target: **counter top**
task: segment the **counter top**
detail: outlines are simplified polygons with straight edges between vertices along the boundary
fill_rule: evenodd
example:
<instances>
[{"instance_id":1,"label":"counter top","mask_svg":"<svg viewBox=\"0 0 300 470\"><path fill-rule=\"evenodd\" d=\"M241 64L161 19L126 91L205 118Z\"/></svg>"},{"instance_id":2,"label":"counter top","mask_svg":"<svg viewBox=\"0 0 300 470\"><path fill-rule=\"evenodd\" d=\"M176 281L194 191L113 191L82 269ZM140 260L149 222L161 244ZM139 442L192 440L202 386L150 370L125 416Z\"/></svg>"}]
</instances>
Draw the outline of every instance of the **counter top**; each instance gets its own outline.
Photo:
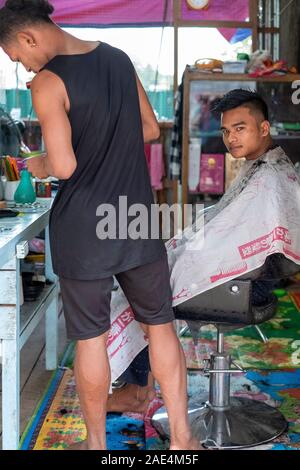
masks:
<instances>
[{"instance_id":1,"label":"counter top","mask_svg":"<svg viewBox=\"0 0 300 470\"><path fill-rule=\"evenodd\" d=\"M12 218L0 218L0 268L12 259L15 254L17 243L23 240L31 240L38 232L43 230L48 223L49 219L50 209L40 209L36 212L24 213L20 212L19 216ZM1 229L11 229L2 231Z\"/></svg>"}]
</instances>

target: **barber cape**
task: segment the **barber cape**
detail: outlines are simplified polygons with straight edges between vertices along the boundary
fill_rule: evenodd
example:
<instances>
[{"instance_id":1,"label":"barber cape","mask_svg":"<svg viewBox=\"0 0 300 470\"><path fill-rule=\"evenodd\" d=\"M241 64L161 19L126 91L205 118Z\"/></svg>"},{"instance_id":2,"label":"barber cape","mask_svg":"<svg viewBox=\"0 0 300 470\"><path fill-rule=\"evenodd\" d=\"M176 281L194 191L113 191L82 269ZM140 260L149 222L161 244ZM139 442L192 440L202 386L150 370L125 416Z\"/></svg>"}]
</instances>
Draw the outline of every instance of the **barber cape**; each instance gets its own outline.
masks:
<instances>
[{"instance_id":1,"label":"barber cape","mask_svg":"<svg viewBox=\"0 0 300 470\"><path fill-rule=\"evenodd\" d=\"M171 284L173 295L173 307L182 303L186 300L262 266L268 256L274 253L280 253L300 265L300 181L294 166L281 148L277 146L256 160L245 162L238 176L219 202L205 213L199 211L194 225L186 229L180 238L173 238L166 244L171 276ZM119 291L114 297L112 303L112 326L108 342L108 352L110 359L113 380L123 373L137 354L147 345L143 333L138 324L134 321L131 309L123 293Z\"/></svg>"}]
</instances>

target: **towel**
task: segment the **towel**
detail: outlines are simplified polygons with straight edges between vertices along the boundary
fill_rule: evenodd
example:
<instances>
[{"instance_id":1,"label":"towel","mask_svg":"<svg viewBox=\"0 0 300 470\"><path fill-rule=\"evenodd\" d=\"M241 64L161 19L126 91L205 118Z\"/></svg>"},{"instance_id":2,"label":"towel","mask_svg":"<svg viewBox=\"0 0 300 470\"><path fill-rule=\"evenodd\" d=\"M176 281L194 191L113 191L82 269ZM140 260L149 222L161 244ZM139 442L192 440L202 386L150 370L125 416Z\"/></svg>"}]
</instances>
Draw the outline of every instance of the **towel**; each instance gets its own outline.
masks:
<instances>
[{"instance_id":1,"label":"towel","mask_svg":"<svg viewBox=\"0 0 300 470\"><path fill-rule=\"evenodd\" d=\"M163 190L163 177L165 176L165 172L163 156L163 148L162 144L151 144L150 171L151 185L154 190Z\"/></svg>"}]
</instances>

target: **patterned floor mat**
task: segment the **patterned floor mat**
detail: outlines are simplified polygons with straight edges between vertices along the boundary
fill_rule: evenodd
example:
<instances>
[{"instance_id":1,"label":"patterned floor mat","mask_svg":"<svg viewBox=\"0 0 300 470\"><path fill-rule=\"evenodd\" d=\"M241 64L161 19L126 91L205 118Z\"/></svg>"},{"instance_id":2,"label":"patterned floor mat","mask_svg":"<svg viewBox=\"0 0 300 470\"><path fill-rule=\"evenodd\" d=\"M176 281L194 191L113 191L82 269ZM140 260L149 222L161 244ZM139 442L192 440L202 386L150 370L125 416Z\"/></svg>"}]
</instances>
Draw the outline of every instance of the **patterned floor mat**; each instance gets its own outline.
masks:
<instances>
[{"instance_id":1,"label":"patterned floor mat","mask_svg":"<svg viewBox=\"0 0 300 470\"><path fill-rule=\"evenodd\" d=\"M46 406L47 412L42 415L34 430L31 434L30 440L21 447L29 450L65 450L70 444L84 440L86 436L86 430L82 416L78 399L75 388L75 383L72 370L67 369L64 373L59 386L49 407ZM110 450L140 450L145 449L145 434L143 416L131 414L109 413L107 420L107 445Z\"/></svg>"},{"instance_id":2,"label":"patterned floor mat","mask_svg":"<svg viewBox=\"0 0 300 470\"><path fill-rule=\"evenodd\" d=\"M280 409L289 423L288 432L270 444L257 449L288 450L300 448L300 368L296 369L300 363L300 340L298 340L300 331L300 314L290 296L281 296L277 316L262 325L263 332L268 336L269 342L264 344L253 327L249 327L226 335L226 347L244 368L252 368L245 375L232 377L231 386L233 396L243 396L264 401ZM85 439L86 432L79 406L72 372L67 366L71 365L74 354L74 349L71 344L62 363L62 368L56 371L43 398L21 440L21 449L48 450L63 450L71 443ZM162 404L161 399L157 398L151 402L146 416L138 414L109 414L107 422L107 432L108 448L112 450L139 449L165 449L169 444L160 439L151 425L151 417ZM201 338L196 347L190 337L183 338L183 344L187 357L188 367L192 369L203 366L203 360L215 348L215 329L207 327L201 331ZM189 369L188 380L189 396L198 397L207 393L208 379L198 372Z\"/></svg>"},{"instance_id":3,"label":"patterned floor mat","mask_svg":"<svg viewBox=\"0 0 300 470\"><path fill-rule=\"evenodd\" d=\"M296 370L282 371L263 371L247 372L246 375L239 376L232 376L231 385L231 395L237 397L243 397L261 401L278 408L282 413L288 422L288 431L278 438L270 443L251 448L251 450L300 450L300 369ZM206 399L208 387L208 379L202 375L193 371L189 371L189 396ZM148 450L164 449L168 449L168 443L161 440L151 427L149 431L146 426L146 445Z\"/></svg>"}]
</instances>

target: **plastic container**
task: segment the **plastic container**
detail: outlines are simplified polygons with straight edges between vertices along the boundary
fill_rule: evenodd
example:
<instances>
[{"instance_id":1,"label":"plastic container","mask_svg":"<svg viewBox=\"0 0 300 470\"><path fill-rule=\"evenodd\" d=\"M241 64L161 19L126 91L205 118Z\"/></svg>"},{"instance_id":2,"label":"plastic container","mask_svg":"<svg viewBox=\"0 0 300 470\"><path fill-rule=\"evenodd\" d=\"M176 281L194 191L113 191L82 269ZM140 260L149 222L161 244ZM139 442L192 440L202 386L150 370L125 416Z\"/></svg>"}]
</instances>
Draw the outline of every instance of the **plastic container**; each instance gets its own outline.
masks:
<instances>
[{"instance_id":1,"label":"plastic container","mask_svg":"<svg viewBox=\"0 0 300 470\"><path fill-rule=\"evenodd\" d=\"M6 181L4 184L4 199L7 201L14 201L14 196L19 185L20 181Z\"/></svg>"},{"instance_id":2,"label":"plastic container","mask_svg":"<svg viewBox=\"0 0 300 470\"><path fill-rule=\"evenodd\" d=\"M248 63L247 60L241 60L239 61L228 61L224 62L223 67L223 73L224 73L239 74L237 73L244 74L246 70L246 68Z\"/></svg>"}]
</instances>

